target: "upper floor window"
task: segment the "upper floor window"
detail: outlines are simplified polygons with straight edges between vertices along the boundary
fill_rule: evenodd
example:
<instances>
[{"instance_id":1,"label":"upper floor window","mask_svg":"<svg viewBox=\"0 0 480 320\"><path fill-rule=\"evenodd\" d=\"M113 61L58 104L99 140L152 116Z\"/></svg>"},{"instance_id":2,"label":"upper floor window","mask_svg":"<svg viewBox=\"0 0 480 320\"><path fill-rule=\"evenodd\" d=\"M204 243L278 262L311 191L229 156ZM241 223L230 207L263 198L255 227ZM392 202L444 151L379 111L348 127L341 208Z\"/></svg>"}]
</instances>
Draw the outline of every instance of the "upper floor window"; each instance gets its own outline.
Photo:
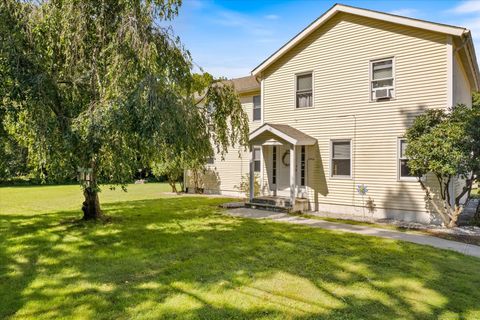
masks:
<instances>
[{"instance_id":1,"label":"upper floor window","mask_svg":"<svg viewBox=\"0 0 480 320\"><path fill-rule=\"evenodd\" d=\"M296 108L304 108L313 106L313 88L312 73L305 74L301 74L296 76Z\"/></svg>"},{"instance_id":2,"label":"upper floor window","mask_svg":"<svg viewBox=\"0 0 480 320\"><path fill-rule=\"evenodd\" d=\"M343 140L341 141L332 141L331 148L331 177L350 178L351 176L351 140Z\"/></svg>"},{"instance_id":3,"label":"upper floor window","mask_svg":"<svg viewBox=\"0 0 480 320\"><path fill-rule=\"evenodd\" d=\"M261 96L259 95L253 97L253 121L256 121L261 120Z\"/></svg>"},{"instance_id":4,"label":"upper floor window","mask_svg":"<svg viewBox=\"0 0 480 320\"><path fill-rule=\"evenodd\" d=\"M408 167L408 159L405 153L406 148L408 144L406 139L398 139L398 167L399 179L408 179L415 178L415 176L411 174L411 173Z\"/></svg>"},{"instance_id":5,"label":"upper floor window","mask_svg":"<svg viewBox=\"0 0 480 320\"><path fill-rule=\"evenodd\" d=\"M371 77L370 75L371 83L371 100L377 100L393 98L395 96L394 65L394 61L393 57L388 59L377 60L371 61Z\"/></svg>"}]
</instances>

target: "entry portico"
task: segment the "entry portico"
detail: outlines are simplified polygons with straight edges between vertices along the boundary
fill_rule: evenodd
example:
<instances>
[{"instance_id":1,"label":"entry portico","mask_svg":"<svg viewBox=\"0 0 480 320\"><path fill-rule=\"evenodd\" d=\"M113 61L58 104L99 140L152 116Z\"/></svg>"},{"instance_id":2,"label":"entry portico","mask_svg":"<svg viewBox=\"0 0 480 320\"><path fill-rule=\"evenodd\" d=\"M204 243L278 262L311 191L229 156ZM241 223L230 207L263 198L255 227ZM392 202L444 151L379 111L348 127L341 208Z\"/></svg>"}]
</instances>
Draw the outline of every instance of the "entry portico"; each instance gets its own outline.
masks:
<instances>
[{"instance_id":1,"label":"entry portico","mask_svg":"<svg viewBox=\"0 0 480 320\"><path fill-rule=\"evenodd\" d=\"M289 149L289 161L288 165L289 169L289 196L291 205L295 205L295 199L297 195L297 189L298 185L296 177L296 168L298 164L297 153L297 147L302 146L311 146L316 144L316 139L288 125L281 124L266 123L249 134L249 146L252 151L254 146L261 146L262 148L270 147L274 148L279 147L283 147ZM249 197L251 202L254 197L254 153L252 152L250 163L250 192ZM267 171L276 177L273 184L276 191L276 185L277 165L272 163L278 159L275 152L275 157L272 162L268 161L265 163L270 163L271 168L267 166ZM304 175L307 176L306 163L306 159L300 159L300 166L304 170Z\"/></svg>"}]
</instances>

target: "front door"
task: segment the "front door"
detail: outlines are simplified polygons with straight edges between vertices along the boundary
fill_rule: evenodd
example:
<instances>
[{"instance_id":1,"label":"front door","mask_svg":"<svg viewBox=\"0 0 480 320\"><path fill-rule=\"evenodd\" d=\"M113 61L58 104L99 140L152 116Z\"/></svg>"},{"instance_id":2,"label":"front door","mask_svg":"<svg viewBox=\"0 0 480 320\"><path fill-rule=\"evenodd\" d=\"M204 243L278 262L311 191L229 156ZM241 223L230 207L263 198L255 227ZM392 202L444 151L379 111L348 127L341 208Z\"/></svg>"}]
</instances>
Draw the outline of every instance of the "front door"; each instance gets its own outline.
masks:
<instances>
[{"instance_id":1,"label":"front door","mask_svg":"<svg viewBox=\"0 0 480 320\"><path fill-rule=\"evenodd\" d=\"M290 150L289 146L279 145L281 146L277 146L277 150L276 163L277 163L276 170L277 170L276 175L276 183L277 181L276 187L278 196L286 197L290 197L290 153L289 155Z\"/></svg>"}]
</instances>

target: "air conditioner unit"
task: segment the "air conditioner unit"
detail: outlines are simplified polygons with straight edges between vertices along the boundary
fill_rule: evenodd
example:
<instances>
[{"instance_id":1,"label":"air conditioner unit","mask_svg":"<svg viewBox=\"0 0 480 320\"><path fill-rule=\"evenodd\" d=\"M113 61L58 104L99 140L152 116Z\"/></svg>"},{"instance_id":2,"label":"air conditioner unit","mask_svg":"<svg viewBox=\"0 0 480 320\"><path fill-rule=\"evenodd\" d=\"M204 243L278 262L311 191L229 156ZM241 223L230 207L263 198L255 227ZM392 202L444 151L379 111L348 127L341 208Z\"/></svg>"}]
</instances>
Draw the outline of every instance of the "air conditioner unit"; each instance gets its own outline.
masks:
<instances>
[{"instance_id":1,"label":"air conditioner unit","mask_svg":"<svg viewBox=\"0 0 480 320\"><path fill-rule=\"evenodd\" d=\"M391 98L392 97L390 89L377 89L372 93L374 93L374 97L373 97L375 100Z\"/></svg>"}]
</instances>

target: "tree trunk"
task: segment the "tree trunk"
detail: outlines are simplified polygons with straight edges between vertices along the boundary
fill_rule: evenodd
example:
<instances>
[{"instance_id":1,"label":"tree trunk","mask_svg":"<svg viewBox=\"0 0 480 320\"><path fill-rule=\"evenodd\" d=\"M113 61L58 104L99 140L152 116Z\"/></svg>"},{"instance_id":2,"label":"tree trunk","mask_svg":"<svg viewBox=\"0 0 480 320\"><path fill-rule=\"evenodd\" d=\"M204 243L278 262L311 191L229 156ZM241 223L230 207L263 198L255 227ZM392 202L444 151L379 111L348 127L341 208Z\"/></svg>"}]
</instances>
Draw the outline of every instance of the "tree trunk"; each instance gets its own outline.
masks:
<instances>
[{"instance_id":1,"label":"tree trunk","mask_svg":"<svg viewBox=\"0 0 480 320\"><path fill-rule=\"evenodd\" d=\"M171 180L169 179L168 181L173 193L178 193L176 186L176 182L175 180Z\"/></svg>"},{"instance_id":2,"label":"tree trunk","mask_svg":"<svg viewBox=\"0 0 480 320\"><path fill-rule=\"evenodd\" d=\"M100 208L100 204L98 194L98 192L94 189L90 187L88 187L84 189L84 193L85 201L84 201L82 206L82 210L84 214L83 219L86 220L94 220L98 219L102 217L102 213Z\"/></svg>"},{"instance_id":3,"label":"tree trunk","mask_svg":"<svg viewBox=\"0 0 480 320\"><path fill-rule=\"evenodd\" d=\"M452 228L457 227L457 223L460 215L463 211L463 207L461 206L455 206L455 208L452 214L451 219L447 227L450 228Z\"/></svg>"}]
</instances>

